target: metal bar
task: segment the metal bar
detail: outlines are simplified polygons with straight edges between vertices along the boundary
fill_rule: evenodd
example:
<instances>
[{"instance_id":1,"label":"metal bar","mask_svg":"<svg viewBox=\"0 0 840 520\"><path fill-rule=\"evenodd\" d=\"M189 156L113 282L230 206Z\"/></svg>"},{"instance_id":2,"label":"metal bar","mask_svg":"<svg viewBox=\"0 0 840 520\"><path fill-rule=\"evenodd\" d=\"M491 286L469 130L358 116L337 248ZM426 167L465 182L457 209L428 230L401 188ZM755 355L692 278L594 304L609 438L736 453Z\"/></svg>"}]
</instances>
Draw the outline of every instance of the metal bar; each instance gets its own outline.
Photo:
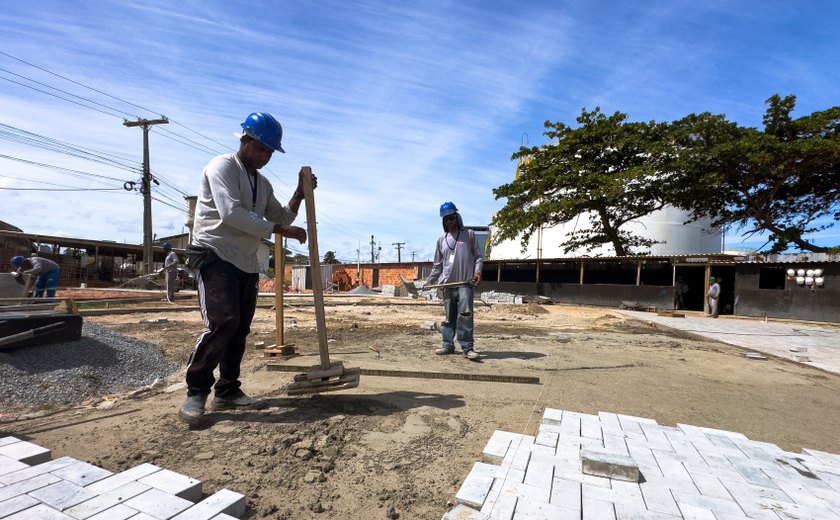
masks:
<instances>
[{"instance_id":1,"label":"metal bar","mask_svg":"<svg viewBox=\"0 0 840 520\"><path fill-rule=\"evenodd\" d=\"M415 371L406 371L382 369L372 369L360 368L360 375L388 377L397 377L427 379L439 379L484 382L514 383L521 384L540 384L540 379L537 377L519 376L513 376L490 374L462 373L433 372ZM304 372L311 370L312 366L291 365L268 363L265 368L269 371L296 372Z\"/></svg>"}]
</instances>

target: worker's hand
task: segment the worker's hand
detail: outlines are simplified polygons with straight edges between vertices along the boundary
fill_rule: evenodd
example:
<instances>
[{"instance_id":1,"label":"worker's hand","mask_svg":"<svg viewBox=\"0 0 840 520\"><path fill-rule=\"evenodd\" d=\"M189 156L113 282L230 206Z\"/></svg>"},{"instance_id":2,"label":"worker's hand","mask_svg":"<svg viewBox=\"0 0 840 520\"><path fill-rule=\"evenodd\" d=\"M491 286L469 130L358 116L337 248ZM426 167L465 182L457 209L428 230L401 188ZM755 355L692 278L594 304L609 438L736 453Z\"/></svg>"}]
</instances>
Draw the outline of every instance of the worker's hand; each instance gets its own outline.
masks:
<instances>
[{"instance_id":1,"label":"worker's hand","mask_svg":"<svg viewBox=\"0 0 840 520\"><path fill-rule=\"evenodd\" d=\"M473 278L472 280L472 284L476 286L481 282L481 275L480 273L476 273Z\"/></svg>"},{"instance_id":2,"label":"worker's hand","mask_svg":"<svg viewBox=\"0 0 840 520\"><path fill-rule=\"evenodd\" d=\"M21 276L21 273L17 271L12 271L11 274L15 277L17 278Z\"/></svg>"},{"instance_id":3,"label":"worker's hand","mask_svg":"<svg viewBox=\"0 0 840 520\"><path fill-rule=\"evenodd\" d=\"M307 236L306 230L300 227L294 226L290 226L274 225L274 233L278 234L284 237L295 239L299 241L302 244L306 242Z\"/></svg>"},{"instance_id":4,"label":"worker's hand","mask_svg":"<svg viewBox=\"0 0 840 520\"><path fill-rule=\"evenodd\" d=\"M296 191L301 194L305 194L304 187L304 168L301 168L299 175L299 180L298 185ZM317 177L313 174L311 174L311 180L312 178L311 186L313 190L317 188Z\"/></svg>"}]
</instances>

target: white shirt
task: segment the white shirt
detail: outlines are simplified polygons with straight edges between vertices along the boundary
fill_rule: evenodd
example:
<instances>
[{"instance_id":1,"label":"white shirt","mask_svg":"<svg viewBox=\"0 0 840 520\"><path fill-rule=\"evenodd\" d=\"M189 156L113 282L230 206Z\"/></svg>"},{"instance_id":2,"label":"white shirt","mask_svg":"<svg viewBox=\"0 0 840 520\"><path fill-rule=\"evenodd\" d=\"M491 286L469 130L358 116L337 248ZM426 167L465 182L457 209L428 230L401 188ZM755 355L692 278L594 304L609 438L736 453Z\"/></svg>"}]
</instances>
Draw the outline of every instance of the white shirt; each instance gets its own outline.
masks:
<instances>
[{"instance_id":1,"label":"white shirt","mask_svg":"<svg viewBox=\"0 0 840 520\"><path fill-rule=\"evenodd\" d=\"M221 259L229 262L244 272L253 273L259 272L258 252L261 239L271 237L275 224L288 225L292 223L297 214L278 202L273 193L273 189L269 181L259 173L254 176L249 175L236 153L218 156L212 159L204 169L196 207L192 244L210 247Z\"/></svg>"}]
</instances>

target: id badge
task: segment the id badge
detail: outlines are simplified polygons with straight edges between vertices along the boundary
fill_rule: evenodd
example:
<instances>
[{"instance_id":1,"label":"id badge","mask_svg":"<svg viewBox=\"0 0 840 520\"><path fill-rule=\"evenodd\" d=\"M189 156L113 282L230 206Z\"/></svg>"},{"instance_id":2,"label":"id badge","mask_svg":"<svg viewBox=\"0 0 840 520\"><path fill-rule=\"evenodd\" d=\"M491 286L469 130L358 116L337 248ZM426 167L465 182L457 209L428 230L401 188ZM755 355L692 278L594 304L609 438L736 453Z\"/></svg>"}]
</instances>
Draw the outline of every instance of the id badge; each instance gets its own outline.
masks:
<instances>
[{"instance_id":1,"label":"id badge","mask_svg":"<svg viewBox=\"0 0 840 520\"><path fill-rule=\"evenodd\" d=\"M455 254L453 253L452 252L449 256L449 263L454 263L455 259Z\"/></svg>"}]
</instances>

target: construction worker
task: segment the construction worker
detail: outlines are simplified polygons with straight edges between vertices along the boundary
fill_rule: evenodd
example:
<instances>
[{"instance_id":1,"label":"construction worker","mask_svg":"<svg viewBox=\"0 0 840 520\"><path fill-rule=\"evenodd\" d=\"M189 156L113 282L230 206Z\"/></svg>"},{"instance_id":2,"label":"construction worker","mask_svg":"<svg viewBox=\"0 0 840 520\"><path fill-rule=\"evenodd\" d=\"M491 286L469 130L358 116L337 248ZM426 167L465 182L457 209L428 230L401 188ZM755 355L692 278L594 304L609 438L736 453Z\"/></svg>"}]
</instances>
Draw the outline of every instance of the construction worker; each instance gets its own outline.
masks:
<instances>
[{"instance_id":1,"label":"construction worker","mask_svg":"<svg viewBox=\"0 0 840 520\"><path fill-rule=\"evenodd\" d=\"M719 284L721 280L720 278L710 277L710 286L707 295L707 297L709 312L712 318L718 318L719 314L719 298L721 294L721 288Z\"/></svg>"},{"instance_id":2,"label":"construction worker","mask_svg":"<svg viewBox=\"0 0 840 520\"><path fill-rule=\"evenodd\" d=\"M444 287L443 294L445 317L441 324L442 344L435 354L444 355L455 353L454 340L456 336L465 357L470 360L478 361L480 356L473 348L474 311L473 306L473 287L480 283L484 259L482 251L478 247L474 230L464 228L462 218L453 202L446 202L439 207L444 233L437 241L432 271L426 281L427 285L454 283L452 287Z\"/></svg>"},{"instance_id":3,"label":"construction worker","mask_svg":"<svg viewBox=\"0 0 840 520\"><path fill-rule=\"evenodd\" d=\"M285 153L281 145L282 126L268 113L251 113L243 123L238 152L215 157L204 168L196 206L192 243L187 252L187 265L196 271L200 308L206 326L197 341L186 371L187 397L179 411L180 417L189 424L198 424L204 415L207 396L213 388L215 396L210 405L211 409L255 408L263 406L264 402L246 395L240 388L240 365L245 349L245 343L255 311L258 291L259 269L257 254L261 240L275 234L296 239L302 244L307 240L304 228L290 226L303 199L303 170L299 175L297 188L285 207L276 200L271 183L257 171L268 163L274 151ZM215 380L213 372L218 366L220 379ZM317 179L312 176L312 188L317 187Z\"/></svg>"},{"instance_id":4,"label":"construction worker","mask_svg":"<svg viewBox=\"0 0 840 520\"><path fill-rule=\"evenodd\" d=\"M60 272L60 268L58 264L49 259L36 256L25 258L21 256L16 256L11 258L11 264L15 269L12 274L18 277L24 275L32 275L36 277L33 294L35 298L43 298L46 291L46 297L54 297L56 292Z\"/></svg>"},{"instance_id":5,"label":"construction worker","mask_svg":"<svg viewBox=\"0 0 840 520\"><path fill-rule=\"evenodd\" d=\"M172 304L174 304L174 294L177 289L178 280L177 280L180 261L177 254L172 249L170 242L164 242L162 245L164 251L167 255L164 262L164 266L162 270L165 274L165 278L167 297L167 301Z\"/></svg>"},{"instance_id":6,"label":"construction worker","mask_svg":"<svg viewBox=\"0 0 840 520\"><path fill-rule=\"evenodd\" d=\"M688 287L687 283L683 280L682 276L678 276L673 288L674 304L674 310L680 310L685 309L684 296L688 291Z\"/></svg>"}]
</instances>

